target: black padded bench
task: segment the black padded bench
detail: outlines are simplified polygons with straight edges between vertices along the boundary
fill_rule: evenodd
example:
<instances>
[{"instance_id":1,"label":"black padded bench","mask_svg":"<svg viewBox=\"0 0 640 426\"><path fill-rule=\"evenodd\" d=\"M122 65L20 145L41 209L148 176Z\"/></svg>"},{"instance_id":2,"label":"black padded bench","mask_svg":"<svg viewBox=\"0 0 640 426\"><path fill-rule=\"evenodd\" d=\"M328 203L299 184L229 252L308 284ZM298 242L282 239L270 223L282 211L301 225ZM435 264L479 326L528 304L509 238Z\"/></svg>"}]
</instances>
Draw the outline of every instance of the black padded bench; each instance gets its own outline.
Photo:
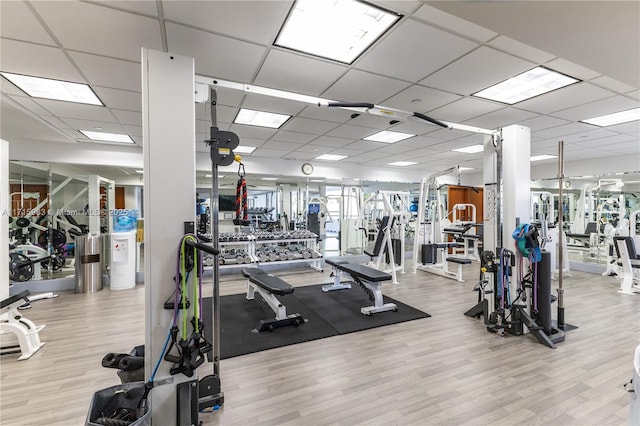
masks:
<instances>
[{"instance_id":1,"label":"black padded bench","mask_svg":"<svg viewBox=\"0 0 640 426\"><path fill-rule=\"evenodd\" d=\"M463 265L467 265L472 263L472 259L453 257L447 257L445 261Z\"/></svg>"},{"instance_id":2,"label":"black padded bench","mask_svg":"<svg viewBox=\"0 0 640 426\"><path fill-rule=\"evenodd\" d=\"M307 321L298 314L293 314L287 315L286 306L280 302L276 296L282 296L294 293L294 287L280 278L268 273L262 269L258 268L243 268L240 273L248 279L246 300L254 300L256 290L275 313L275 319L265 320L260 321L254 332L261 332L266 330L273 331L274 329L290 325L298 325Z\"/></svg>"},{"instance_id":3,"label":"black padded bench","mask_svg":"<svg viewBox=\"0 0 640 426\"><path fill-rule=\"evenodd\" d=\"M361 313L367 315L375 313L393 310L397 312L397 306L392 303L384 303L381 289L383 281L388 281L392 279L391 275L387 273L364 265L352 263L347 263L346 258L333 258L324 260L336 269L350 275L361 287L369 296L370 300L374 302L374 306L365 307L361 308Z\"/></svg>"}]
</instances>

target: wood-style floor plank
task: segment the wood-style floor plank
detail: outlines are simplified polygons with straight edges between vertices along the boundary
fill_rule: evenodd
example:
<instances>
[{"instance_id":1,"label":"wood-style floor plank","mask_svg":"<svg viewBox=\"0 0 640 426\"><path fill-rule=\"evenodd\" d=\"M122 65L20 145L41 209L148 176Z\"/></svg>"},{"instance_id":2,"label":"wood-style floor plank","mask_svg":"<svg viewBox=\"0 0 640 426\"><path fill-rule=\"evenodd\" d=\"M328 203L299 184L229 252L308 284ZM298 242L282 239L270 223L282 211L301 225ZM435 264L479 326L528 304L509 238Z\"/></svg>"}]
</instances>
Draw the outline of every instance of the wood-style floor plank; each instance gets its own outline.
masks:
<instances>
[{"instance_id":1,"label":"wood-style floor plank","mask_svg":"<svg viewBox=\"0 0 640 426\"><path fill-rule=\"evenodd\" d=\"M221 361L221 376L226 405L217 412L201 414L204 425L507 425L522 423L536 425L626 425L630 397L621 387L631 376L634 349L640 342L640 298L616 293L618 282L613 278L577 272L564 279L567 322L577 326L555 350L539 345L531 335L501 337L487 332L481 321L463 316L463 312L475 304L477 295L472 291L477 264L463 268L468 281L463 284L424 272L399 275L399 285L384 285L384 294L432 314L428 318L246 355ZM15 354L0 357L0 425L83 425L93 392L120 382L114 370L102 368L100 362L106 352L127 352L144 341L144 288L140 286L124 291L105 290L91 295L62 294L56 299L38 301L22 313L37 324L47 324L40 337L48 344L28 361L17 361ZM276 273L297 287L329 281L328 272L297 270ZM244 293L246 283L238 274L221 276L221 294ZM204 290L210 295L213 287L209 283ZM210 373L205 364L201 374Z\"/></svg>"}]
</instances>

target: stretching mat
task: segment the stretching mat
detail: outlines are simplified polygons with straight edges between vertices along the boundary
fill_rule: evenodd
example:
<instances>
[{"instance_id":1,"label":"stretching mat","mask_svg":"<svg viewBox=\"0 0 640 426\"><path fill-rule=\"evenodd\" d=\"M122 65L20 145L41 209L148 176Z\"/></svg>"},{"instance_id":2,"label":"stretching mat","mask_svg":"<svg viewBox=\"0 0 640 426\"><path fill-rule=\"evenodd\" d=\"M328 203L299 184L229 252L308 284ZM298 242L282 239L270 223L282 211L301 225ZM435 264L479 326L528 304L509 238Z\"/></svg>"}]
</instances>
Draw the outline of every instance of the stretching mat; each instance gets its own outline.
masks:
<instances>
[{"instance_id":1,"label":"stretching mat","mask_svg":"<svg viewBox=\"0 0 640 426\"><path fill-rule=\"evenodd\" d=\"M265 350L362 330L418 319L430 317L429 314L385 296L384 303L395 303L399 309L395 312L391 311L366 316L360 313L360 308L372 304L365 293L355 285L352 289L327 292L321 290L322 285L296 287L293 294L278 297L286 305L288 314L298 313L308 321L301 325L278 328L271 332L253 333L260 320L274 318L274 313L256 291L256 299L252 301L246 300L245 294L221 296L221 358L224 359ZM203 303L203 318L205 318L205 331L207 338L211 338L211 310L211 298L204 298Z\"/></svg>"}]
</instances>

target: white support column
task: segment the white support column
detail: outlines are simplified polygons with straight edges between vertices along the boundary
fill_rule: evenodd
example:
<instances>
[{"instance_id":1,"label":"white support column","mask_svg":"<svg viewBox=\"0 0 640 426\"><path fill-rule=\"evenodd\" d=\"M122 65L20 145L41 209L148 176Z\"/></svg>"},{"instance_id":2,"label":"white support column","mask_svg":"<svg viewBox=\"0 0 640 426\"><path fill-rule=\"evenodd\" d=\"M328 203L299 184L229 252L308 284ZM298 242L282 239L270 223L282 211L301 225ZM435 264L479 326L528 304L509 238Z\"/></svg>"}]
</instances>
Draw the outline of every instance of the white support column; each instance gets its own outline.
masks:
<instances>
[{"instance_id":1,"label":"white support column","mask_svg":"<svg viewBox=\"0 0 640 426\"><path fill-rule=\"evenodd\" d=\"M184 222L195 220L195 136L194 59L142 48L143 129L145 236L144 270L145 276L145 377L149 379L157 361L162 355L163 346L172 322L173 311L163 309L164 302L173 293L179 240L184 234ZM170 364L162 360L155 381L172 376L174 383L155 387L151 393L152 424L172 426L176 424L176 384L192 380L181 374L169 376Z\"/></svg>"},{"instance_id":2,"label":"white support column","mask_svg":"<svg viewBox=\"0 0 640 426\"><path fill-rule=\"evenodd\" d=\"M0 259L4 259L0 264L0 301L9 297L9 287L8 282L9 272L7 260L9 256L8 250L9 240L9 218L11 215L9 193L9 144L7 141L0 139Z\"/></svg>"},{"instance_id":3,"label":"white support column","mask_svg":"<svg viewBox=\"0 0 640 426\"><path fill-rule=\"evenodd\" d=\"M88 180L88 195L89 217L89 233L92 235L100 235L100 180L98 175L89 175Z\"/></svg>"},{"instance_id":4,"label":"white support column","mask_svg":"<svg viewBox=\"0 0 640 426\"><path fill-rule=\"evenodd\" d=\"M115 182L107 182L107 206L108 232L109 234L113 233L113 221L111 216L111 212L115 207Z\"/></svg>"},{"instance_id":5,"label":"white support column","mask_svg":"<svg viewBox=\"0 0 640 426\"><path fill-rule=\"evenodd\" d=\"M524 126L514 125L502 129L502 168L503 172L502 187L503 227L503 246L513 251L514 243L512 234L516 227L516 222L525 223L529 222L530 198L530 129Z\"/></svg>"}]
</instances>

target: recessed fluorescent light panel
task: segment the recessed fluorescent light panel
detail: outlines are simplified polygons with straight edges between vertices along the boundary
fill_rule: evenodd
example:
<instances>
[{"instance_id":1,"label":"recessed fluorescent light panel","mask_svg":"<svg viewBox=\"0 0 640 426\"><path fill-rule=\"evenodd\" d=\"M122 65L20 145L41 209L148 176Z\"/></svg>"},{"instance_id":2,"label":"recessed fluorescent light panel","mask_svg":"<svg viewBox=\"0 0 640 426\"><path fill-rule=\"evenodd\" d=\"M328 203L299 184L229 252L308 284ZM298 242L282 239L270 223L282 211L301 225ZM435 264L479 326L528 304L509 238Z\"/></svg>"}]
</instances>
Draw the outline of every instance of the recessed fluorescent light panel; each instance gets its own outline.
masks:
<instances>
[{"instance_id":1,"label":"recessed fluorescent light panel","mask_svg":"<svg viewBox=\"0 0 640 426\"><path fill-rule=\"evenodd\" d=\"M475 153L482 152L484 149L483 145L477 144L479 145L474 145L456 149L451 150L453 151L465 153Z\"/></svg>"},{"instance_id":2,"label":"recessed fluorescent light panel","mask_svg":"<svg viewBox=\"0 0 640 426\"><path fill-rule=\"evenodd\" d=\"M475 168L465 167L459 167L459 171L462 171L460 172L465 171L472 170Z\"/></svg>"},{"instance_id":3,"label":"recessed fluorescent light panel","mask_svg":"<svg viewBox=\"0 0 640 426\"><path fill-rule=\"evenodd\" d=\"M321 160L338 161L343 159L348 157L343 155L326 154L322 154L314 159Z\"/></svg>"},{"instance_id":4,"label":"recessed fluorescent light panel","mask_svg":"<svg viewBox=\"0 0 640 426\"><path fill-rule=\"evenodd\" d=\"M547 155L546 154L542 155L534 156L530 157L530 161L532 162L545 160L557 158L557 156L553 155Z\"/></svg>"},{"instance_id":5,"label":"recessed fluorescent light panel","mask_svg":"<svg viewBox=\"0 0 640 426\"><path fill-rule=\"evenodd\" d=\"M279 128L292 116L281 114L259 111L241 108L234 121L234 123L271 128Z\"/></svg>"},{"instance_id":6,"label":"recessed fluorescent light panel","mask_svg":"<svg viewBox=\"0 0 640 426\"><path fill-rule=\"evenodd\" d=\"M363 140L382 142L389 143L394 143L414 136L416 135L411 134L389 131L382 131L367 137Z\"/></svg>"},{"instance_id":7,"label":"recessed fluorescent light panel","mask_svg":"<svg viewBox=\"0 0 640 426\"><path fill-rule=\"evenodd\" d=\"M636 108L634 109L628 110L606 115L585 120L581 120L582 122L599 126L603 127L634 121L640 120L640 108Z\"/></svg>"},{"instance_id":8,"label":"recessed fluorescent light panel","mask_svg":"<svg viewBox=\"0 0 640 426\"><path fill-rule=\"evenodd\" d=\"M233 149L234 154L235 153L242 153L249 154L253 152L256 148L257 147L243 146L239 146Z\"/></svg>"},{"instance_id":9,"label":"recessed fluorescent light panel","mask_svg":"<svg viewBox=\"0 0 640 426\"><path fill-rule=\"evenodd\" d=\"M396 161L398 162L388 163L388 165L395 166L409 166L413 165L418 164L417 162L405 161Z\"/></svg>"},{"instance_id":10,"label":"recessed fluorescent light panel","mask_svg":"<svg viewBox=\"0 0 640 426\"><path fill-rule=\"evenodd\" d=\"M103 106L103 104L93 91L88 85L24 75L2 72L0 74L31 97L65 101L86 104Z\"/></svg>"},{"instance_id":11,"label":"recessed fluorescent light panel","mask_svg":"<svg viewBox=\"0 0 640 426\"><path fill-rule=\"evenodd\" d=\"M124 134L118 134L101 132L89 131L80 130L80 132L88 138L92 140L101 141L111 142L130 143L135 143L128 135Z\"/></svg>"},{"instance_id":12,"label":"recessed fluorescent light panel","mask_svg":"<svg viewBox=\"0 0 640 426\"><path fill-rule=\"evenodd\" d=\"M522 101L578 82L579 80L557 72L544 67L537 67L474 94L474 96L496 101L511 105Z\"/></svg>"},{"instance_id":13,"label":"recessed fluorescent light panel","mask_svg":"<svg viewBox=\"0 0 640 426\"><path fill-rule=\"evenodd\" d=\"M361 1L347 0L322 1L316 0L298 0L280 31L275 43L278 46L345 63L350 64L380 37L385 32L401 18L401 16Z\"/></svg>"},{"instance_id":14,"label":"recessed fluorescent light panel","mask_svg":"<svg viewBox=\"0 0 640 426\"><path fill-rule=\"evenodd\" d=\"M275 181L279 179L276 177L264 177L262 178L261 179L261 180L270 181Z\"/></svg>"}]
</instances>

